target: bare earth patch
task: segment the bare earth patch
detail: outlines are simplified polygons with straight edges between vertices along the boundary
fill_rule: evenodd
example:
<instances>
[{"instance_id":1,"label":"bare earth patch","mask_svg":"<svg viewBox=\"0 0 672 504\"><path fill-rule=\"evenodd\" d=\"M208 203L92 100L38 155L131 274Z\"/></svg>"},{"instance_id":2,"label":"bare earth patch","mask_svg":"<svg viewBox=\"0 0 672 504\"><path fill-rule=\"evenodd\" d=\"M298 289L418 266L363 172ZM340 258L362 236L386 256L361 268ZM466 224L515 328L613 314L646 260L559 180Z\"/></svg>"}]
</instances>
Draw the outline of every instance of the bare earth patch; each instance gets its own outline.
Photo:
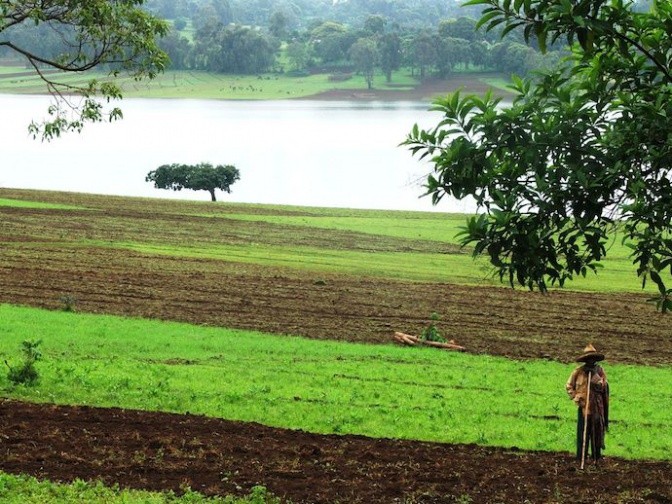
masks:
<instances>
[{"instance_id":1,"label":"bare earth patch","mask_svg":"<svg viewBox=\"0 0 672 504\"><path fill-rule=\"evenodd\" d=\"M475 503L505 502L530 503L563 502L587 503L602 502L672 502L672 463L610 459L580 472L574 458L564 454L495 449L469 445L453 445L350 436L321 435L196 416L82 407L66 407L3 401L0 405L0 470L62 481L84 478L132 488L181 491L187 486L208 495L247 494L253 486L262 484L275 494L296 503L451 503L468 494Z\"/></svg>"}]
</instances>

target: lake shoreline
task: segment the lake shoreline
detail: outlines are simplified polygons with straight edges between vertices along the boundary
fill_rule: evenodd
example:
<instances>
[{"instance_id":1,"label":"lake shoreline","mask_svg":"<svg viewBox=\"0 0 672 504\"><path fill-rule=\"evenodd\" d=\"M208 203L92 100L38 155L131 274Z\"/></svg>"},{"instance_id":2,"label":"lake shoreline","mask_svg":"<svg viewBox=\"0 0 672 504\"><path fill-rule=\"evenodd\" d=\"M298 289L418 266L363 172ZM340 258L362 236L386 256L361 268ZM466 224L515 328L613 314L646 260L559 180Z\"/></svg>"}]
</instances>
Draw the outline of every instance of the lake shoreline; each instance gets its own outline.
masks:
<instances>
[{"instance_id":1,"label":"lake shoreline","mask_svg":"<svg viewBox=\"0 0 672 504\"><path fill-rule=\"evenodd\" d=\"M483 73L466 73L454 74L447 79L429 78L415 84L386 84L380 75L370 90L365 87L351 88L339 88L337 83L332 83L334 87L330 89L326 86L316 92L303 93L300 91L289 96L272 93L266 96L236 96L228 92L221 92L226 88L222 87L216 92L194 92L194 89L184 88L171 95L162 95L156 91L162 87L161 81L148 82L145 89L121 89L125 99L136 98L177 100L184 99L202 99L222 101L294 101L298 100L309 101L356 101L363 102L372 101L395 102L430 102L436 98L458 90L468 94L484 95L489 89L494 94L503 98L511 98L513 94L500 86L496 88L485 81L489 79L501 79L503 75L491 72ZM47 91L28 86L23 88L19 87L3 88L2 81L6 76L0 79L0 95L19 95L50 96ZM291 85L301 86L300 81Z\"/></svg>"},{"instance_id":2,"label":"lake shoreline","mask_svg":"<svg viewBox=\"0 0 672 504\"><path fill-rule=\"evenodd\" d=\"M13 168L2 173L0 186L60 190L98 194L182 198L200 200L206 196L197 192L167 192L155 188L145 180L148 172L164 164L210 162L214 164L232 164L241 171L241 179L224 200L245 203L289 204L307 206L435 211L429 198L418 198L424 191L422 185L430 168L400 146L415 124L430 129L442 119L427 101L386 102L297 100L250 101L206 99L129 98L120 103L125 119L109 124L89 124L80 134L64 135L55 142L37 142L26 132L31 120L43 118L50 98L43 96L0 95L3 117L0 129L6 141L3 161ZM465 203L444 205L443 211L469 212Z\"/></svg>"}]
</instances>

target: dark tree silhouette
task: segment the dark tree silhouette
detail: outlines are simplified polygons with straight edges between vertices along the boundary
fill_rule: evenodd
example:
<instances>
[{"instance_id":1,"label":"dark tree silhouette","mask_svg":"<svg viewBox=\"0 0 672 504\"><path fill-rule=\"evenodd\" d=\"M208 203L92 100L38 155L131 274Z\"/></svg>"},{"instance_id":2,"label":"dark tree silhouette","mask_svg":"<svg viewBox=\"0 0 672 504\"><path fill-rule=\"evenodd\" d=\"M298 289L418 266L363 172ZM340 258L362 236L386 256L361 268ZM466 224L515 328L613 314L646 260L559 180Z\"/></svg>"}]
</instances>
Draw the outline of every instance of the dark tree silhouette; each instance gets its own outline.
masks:
<instances>
[{"instance_id":1,"label":"dark tree silhouette","mask_svg":"<svg viewBox=\"0 0 672 504\"><path fill-rule=\"evenodd\" d=\"M208 163L200 163L196 165L177 164L163 165L147 174L146 181L153 182L155 187L161 189L168 189L179 191L183 189L200 190L205 190L210 193L212 201L216 201L215 190L219 189L230 194L230 186L240 178L239 170L231 165L222 165L214 166Z\"/></svg>"}]
</instances>

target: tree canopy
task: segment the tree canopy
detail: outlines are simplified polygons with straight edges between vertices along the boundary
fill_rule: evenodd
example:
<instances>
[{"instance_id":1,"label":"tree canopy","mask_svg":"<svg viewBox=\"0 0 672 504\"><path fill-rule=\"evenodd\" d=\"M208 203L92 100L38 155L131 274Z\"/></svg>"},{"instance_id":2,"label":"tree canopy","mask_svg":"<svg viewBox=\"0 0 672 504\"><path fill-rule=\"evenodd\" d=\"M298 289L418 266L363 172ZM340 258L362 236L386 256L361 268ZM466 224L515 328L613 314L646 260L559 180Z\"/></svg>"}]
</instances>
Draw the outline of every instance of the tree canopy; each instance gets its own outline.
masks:
<instances>
[{"instance_id":1,"label":"tree canopy","mask_svg":"<svg viewBox=\"0 0 672 504\"><path fill-rule=\"evenodd\" d=\"M240 178L239 170L231 165L220 165L214 166L209 163L200 163L195 165L177 164L163 165L147 174L146 182L153 182L155 187L161 189L168 189L179 191L183 189L200 190L205 190L210 193L212 201L216 201L215 190L219 189L228 193L232 192L230 186Z\"/></svg>"},{"instance_id":2,"label":"tree canopy","mask_svg":"<svg viewBox=\"0 0 672 504\"><path fill-rule=\"evenodd\" d=\"M166 18L191 17L200 10L208 9L217 12L223 23L233 22L244 25L269 26L277 26L279 20L285 28L304 27L315 21L332 20L350 25L356 25L372 16L382 16L392 23L403 24L416 27L431 23L438 19L450 17L459 11L459 6L456 2L444 0L350 0L346 1L322 0L147 0L148 7ZM461 14L466 16L465 9L461 9ZM278 19L280 13L284 19Z\"/></svg>"},{"instance_id":3,"label":"tree canopy","mask_svg":"<svg viewBox=\"0 0 672 504\"><path fill-rule=\"evenodd\" d=\"M269 70L275 61L275 55L277 48L277 43L264 34L252 28L233 25L225 25L219 22L207 24L196 32L196 40L199 51L196 58L199 67L215 72L251 74L264 72Z\"/></svg>"},{"instance_id":4,"label":"tree canopy","mask_svg":"<svg viewBox=\"0 0 672 504\"><path fill-rule=\"evenodd\" d=\"M121 72L128 72L136 79L153 76L165 67L166 56L156 43L156 38L167 33L167 25L142 9L143 0L89 0L85 2L74 2L70 0L0 1L0 53L22 57L38 74L57 101L49 109L50 119L40 124L33 123L30 128L33 135L49 139L69 130L80 130L85 122L118 119L122 112L116 107L106 110L103 103L121 97L120 89L113 81ZM96 68L106 70L109 78L102 80L92 80L83 86L73 85L58 77L60 72L82 72ZM72 99L72 95L82 96L82 100Z\"/></svg>"},{"instance_id":5,"label":"tree canopy","mask_svg":"<svg viewBox=\"0 0 672 504\"><path fill-rule=\"evenodd\" d=\"M373 86L373 80L376 66L380 57L376 42L373 38L360 38L350 47L349 54L356 68L364 77L369 91Z\"/></svg>"},{"instance_id":6,"label":"tree canopy","mask_svg":"<svg viewBox=\"0 0 672 504\"><path fill-rule=\"evenodd\" d=\"M524 0L472 0L466 4L485 6L479 24L487 29L503 28L503 34L522 27L527 43L534 41L542 51L552 42L565 39L574 50L563 66L535 77L514 80L515 100L508 106L489 95L481 97L456 93L435 101L435 109L445 115L434 129L422 130L415 126L405 143L413 153L431 160L434 168L427 181L427 192L437 204L445 195L474 198L481 213L468 220L462 236L463 244L473 244L475 255L486 254L502 280L545 291L549 285L562 285L576 276L597 270L616 236L629 246L643 287L648 279L658 286L657 306L664 311L672 309L671 289L666 287L662 272L672 268L672 129L672 1L652 0L647 11L625 0L578 0L570 1Z\"/></svg>"},{"instance_id":7,"label":"tree canopy","mask_svg":"<svg viewBox=\"0 0 672 504\"><path fill-rule=\"evenodd\" d=\"M522 45L522 30L515 30L505 43L495 44L497 35L473 30L476 20L470 17L473 8L458 12L459 4L442 0L370 0L339 2L327 0L136 0L102 2L110 5L109 16L94 14L100 0L67 4L66 0L44 2L0 2L7 12L5 24L21 6L37 5L32 14L39 19L37 26L29 19L12 26L0 26L0 59L20 54L12 48L19 47L25 53L60 64L65 54L72 63L76 58L79 29L91 20L105 18L105 22L90 28L100 27L100 48L104 47L111 57L94 59L90 64L113 75L101 77L91 90L85 85L71 86L80 79L61 79L60 71L37 60L26 60L28 66L37 65L62 106L53 109L53 117L68 117L69 121L47 121L51 126L33 125L33 135L47 128L49 137L68 129L80 129L85 120L114 119L122 114L115 107L105 112L92 101L69 100L73 110L85 112L74 117L64 99L80 94L91 96L102 91L104 104L107 98L118 97L118 88L108 84L124 66L112 58L111 52L122 48L123 57L137 55L126 63L140 66L141 55L161 57L161 64L154 60L152 70L136 76L152 75L169 63L171 70L200 70L251 75L269 72L290 72L297 76L318 73L330 73L341 76L362 71L363 56L372 51L362 51L368 40L375 40L378 56L373 72L382 72L390 83L395 69L409 67L412 75L445 77L457 68L474 65L483 70L524 73L543 64L553 65L557 58L547 56L542 59L537 50ZM52 14L38 14L66 3L56 22ZM85 58L93 56L83 37L80 54ZM117 11L123 4L128 8L128 23ZM143 19L152 21L135 31L133 22L142 24ZM148 14L167 18L165 24ZM154 44L152 33L156 36L161 53ZM142 44L150 44L151 48L143 53ZM67 71L77 72L79 67L74 66Z\"/></svg>"}]
</instances>

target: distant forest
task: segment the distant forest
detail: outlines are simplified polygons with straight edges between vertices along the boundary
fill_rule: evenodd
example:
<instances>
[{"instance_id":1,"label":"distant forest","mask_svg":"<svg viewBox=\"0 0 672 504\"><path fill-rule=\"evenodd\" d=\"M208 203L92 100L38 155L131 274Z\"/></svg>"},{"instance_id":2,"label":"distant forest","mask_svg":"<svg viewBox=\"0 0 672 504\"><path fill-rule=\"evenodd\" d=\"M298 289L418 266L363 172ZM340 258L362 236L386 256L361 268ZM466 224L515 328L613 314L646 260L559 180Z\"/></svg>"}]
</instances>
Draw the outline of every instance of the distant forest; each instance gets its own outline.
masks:
<instances>
[{"instance_id":1,"label":"distant forest","mask_svg":"<svg viewBox=\"0 0 672 504\"><path fill-rule=\"evenodd\" d=\"M473 29L481 9L460 7L460 2L450 0L150 0L146 7L159 16L172 21L174 28L161 44L169 55L174 69L195 69L226 73L249 74L280 72L298 75L319 72L346 73L355 71L365 75L370 86L374 73L379 71L391 81L394 70L406 67L419 78L431 76L446 77L454 71L490 70L523 74L546 64L556 65L561 53L542 56L535 49L524 44L520 33L512 33L502 42L497 33Z\"/></svg>"},{"instance_id":2,"label":"distant forest","mask_svg":"<svg viewBox=\"0 0 672 504\"><path fill-rule=\"evenodd\" d=\"M224 24L233 23L254 26L268 27L271 23L272 18L282 15L286 20L288 27L293 30L305 30L324 21L333 21L354 27L361 26L368 16L378 15L384 17L390 24L408 28L423 28L435 25L438 20L466 16L476 18L481 10L475 7L460 7L462 1L450 0L149 0L145 3L149 9L158 15L168 19L183 18L201 20L211 17L214 13Z\"/></svg>"},{"instance_id":3,"label":"distant forest","mask_svg":"<svg viewBox=\"0 0 672 504\"><path fill-rule=\"evenodd\" d=\"M557 65L567 48L561 41L542 56L533 43L526 45L520 32L515 30L502 39L497 31L475 30L476 21L480 16L480 7L461 7L462 1L448 0L148 0L144 5L154 14L169 21L172 28L160 43L171 59L171 68L178 70L203 70L220 73L243 74L282 73L290 75L306 75L312 73L328 73L345 78L354 71L363 75L371 87L374 73L381 73L391 82L395 70L405 68L418 78L433 77L445 78L455 71L493 71L523 75L534 69ZM45 22L36 26L20 25L8 29L3 33L28 48L52 58L67 51L68 33L51 31ZM636 0L632 8L647 9L650 0Z\"/></svg>"}]
</instances>

